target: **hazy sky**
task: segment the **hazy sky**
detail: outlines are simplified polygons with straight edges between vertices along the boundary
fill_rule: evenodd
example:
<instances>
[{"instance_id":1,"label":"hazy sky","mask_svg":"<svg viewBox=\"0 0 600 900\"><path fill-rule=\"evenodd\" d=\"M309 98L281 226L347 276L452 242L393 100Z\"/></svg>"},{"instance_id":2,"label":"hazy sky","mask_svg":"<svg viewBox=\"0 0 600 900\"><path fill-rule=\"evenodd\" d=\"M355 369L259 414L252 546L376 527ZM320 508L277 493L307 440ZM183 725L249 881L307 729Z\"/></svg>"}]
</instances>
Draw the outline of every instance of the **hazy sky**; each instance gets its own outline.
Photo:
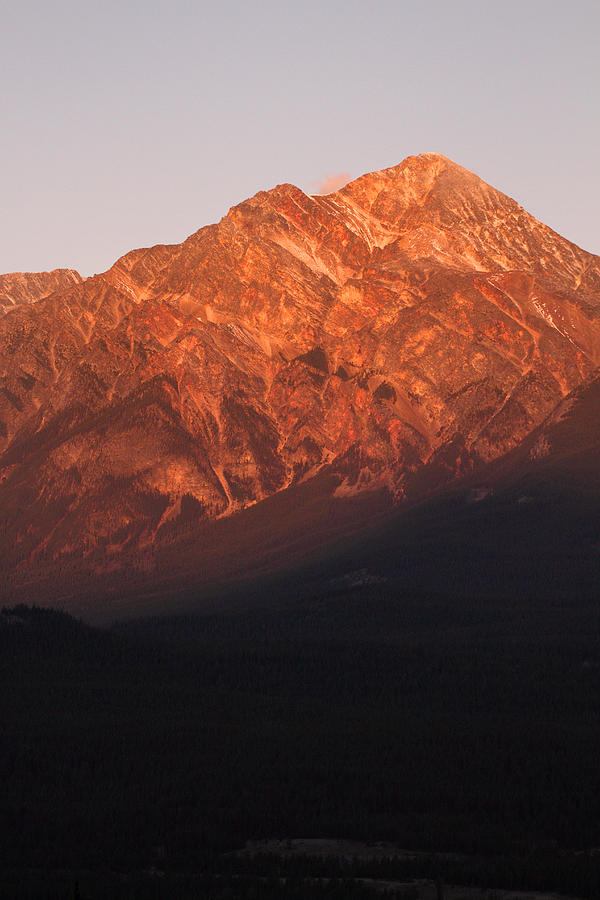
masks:
<instances>
[{"instance_id":1,"label":"hazy sky","mask_svg":"<svg viewBox=\"0 0 600 900\"><path fill-rule=\"evenodd\" d=\"M402 2L336 0L263 2L163 0L0 0L0 272L73 266L85 274L106 270L122 252L160 242L178 242L203 225L220 219L229 207L258 191L287 180L312 193L327 179L346 173L352 176L395 164L414 152L443 152L521 202L531 213L586 249L600 254L600 51L600 5L597 0L438 0Z\"/></svg>"}]
</instances>

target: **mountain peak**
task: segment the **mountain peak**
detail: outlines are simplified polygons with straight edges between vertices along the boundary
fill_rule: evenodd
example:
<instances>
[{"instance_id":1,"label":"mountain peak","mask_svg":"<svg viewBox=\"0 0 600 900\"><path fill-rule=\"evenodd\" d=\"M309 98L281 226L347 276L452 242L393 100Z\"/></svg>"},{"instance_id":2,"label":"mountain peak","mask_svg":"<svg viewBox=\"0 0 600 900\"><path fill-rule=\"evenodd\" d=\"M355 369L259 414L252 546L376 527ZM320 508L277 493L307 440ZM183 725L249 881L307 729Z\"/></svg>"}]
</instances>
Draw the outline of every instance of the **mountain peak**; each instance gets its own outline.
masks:
<instances>
[{"instance_id":1,"label":"mountain peak","mask_svg":"<svg viewBox=\"0 0 600 900\"><path fill-rule=\"evenodd\" d=\"M164 572L225 571L221 523L280 493L292 498L267 504L266 509L296 508L296 500L329 491L327 502L369 492L400 503L433 493L451 480L516 448L600 363L600 260L575 247L527 214L517 203L442 155L426 153L359 178L332 194L311 196L287 183L238 204L219 223L201 229L181 244L131 251L106 273L79 283L72 272L57 290L54 273L16 278L38 292L38 302L23 303L0 320L0 503L6 525L0 537L0 559L26 581L32 570L107 572L134 567L147 572L161 559ZM310 518L311 500L298 516L299 542L322 533ZM253 543L248 559L261 550Z\"/></svg>"},{"instance_id":2,"label":"mountain peak","mask_svg":"<svg viewBox=\"0 0 600 900\"><path fill-rule=\"evenodd\" d=\"M452 168L466 172L468 171L453 161L441 154L433 152L425 152L405 157L399 164L380 171L394 175L406 172L429 170L436 174L438 174L448 168Z\"/></svg>"},{"instance_id":3,"label":"mountain peak","mask_svg":"<svg viewBox=\"0 0 600 900\"><path fill-rule=\"evenodd\" d=\"M476 175L443 155L436 153L423 153L418 155L410 156L395 166L371 172L359 177L342 188L339 193L371 203L374 196L385 195L396 195L398 202L421 205L437 198L461 191L479 196L483 193L501 194L488 185Z\"/></svg>"}]
</instances>

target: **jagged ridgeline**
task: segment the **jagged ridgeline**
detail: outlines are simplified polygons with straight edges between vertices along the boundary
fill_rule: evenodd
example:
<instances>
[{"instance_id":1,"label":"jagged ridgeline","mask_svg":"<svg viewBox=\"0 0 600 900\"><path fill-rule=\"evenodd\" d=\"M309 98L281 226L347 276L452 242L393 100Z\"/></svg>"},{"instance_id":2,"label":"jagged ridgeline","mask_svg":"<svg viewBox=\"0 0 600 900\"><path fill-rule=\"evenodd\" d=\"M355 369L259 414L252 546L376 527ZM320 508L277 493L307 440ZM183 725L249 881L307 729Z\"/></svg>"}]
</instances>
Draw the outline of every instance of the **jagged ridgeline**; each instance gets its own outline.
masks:
<instances>
[{"instance_id":1,"label":"jagged ridgeline","mask_svg":"<svg viewBox=\"0 0 600 900\"><path fill-rule=\"evenodd\" d=\"M432 496L452 482L514 451L581 386L588 383L600 360L600 262L530 216L514 201L441 155L425 154L362 177L331 194L311 197L292 185L281 185L235 206L218 224L202 228L181 244L130 252L105 273L83 280L73 272L5 276L0 283L0 373L0 505L3 511L0 552L7 591L43 578L57 595L68 597L74 578L89 577L114 586L126 575L199 583L244 575L257 555L264 554L262 569L275 569L296 552L306 554L338 535L354 531L389 507ZM525 469L553 450L543 439L522 461ZM252 520L244 518L249 509L274 501Z\"/></svg>"}]
</instances>

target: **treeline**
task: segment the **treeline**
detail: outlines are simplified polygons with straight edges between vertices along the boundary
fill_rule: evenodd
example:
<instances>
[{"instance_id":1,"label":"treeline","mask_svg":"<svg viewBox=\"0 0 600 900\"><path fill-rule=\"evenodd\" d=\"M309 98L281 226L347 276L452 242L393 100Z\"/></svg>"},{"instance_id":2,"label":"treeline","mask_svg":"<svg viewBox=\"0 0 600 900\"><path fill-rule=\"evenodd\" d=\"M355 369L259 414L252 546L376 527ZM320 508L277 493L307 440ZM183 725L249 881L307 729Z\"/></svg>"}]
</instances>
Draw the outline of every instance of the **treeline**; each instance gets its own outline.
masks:
<instances>
[{"instance_id":1,"label":"treeline","mask_svg":"<svg viewBox=\"0 0 600 900\"><path fill-rule=\"evenodd\" d=\"M441 854L421 854L412 858L391 857L379 859L349 858L338 857L284 856L273 853L260 853L250 856L230 856L219 860L221 872L234 875L297 879L304 878L330 878L345 882L357 879L367 879L385 882L407 882L403 892L406 900L417 900L424 892L423 882L437 882L442 885L460 885L499 890L545 890L585 897L596 897L600 888L600 854L558 853L554 850L539 851L531 850L512 855L468 856Z\"/></svg>"},{"instance_id":2,"label":"treeline","mask_svg":"<svg viewBox=\"0 0 600 900\"><path fill-rule=\"evenodd\" d=\"M2 900L105 900L109 897L113 900L280 900L285 897L289 900L419 900L420 894L412 886L393 888L346 879L325 878L244 876L210 873L193 874L159 872L147 872L130 874L112 872L98 873L49 873L31 872L24 876L20 873L4 876ZM496 900L491 896L481 900Z\"/></svg>"}]
</instances>

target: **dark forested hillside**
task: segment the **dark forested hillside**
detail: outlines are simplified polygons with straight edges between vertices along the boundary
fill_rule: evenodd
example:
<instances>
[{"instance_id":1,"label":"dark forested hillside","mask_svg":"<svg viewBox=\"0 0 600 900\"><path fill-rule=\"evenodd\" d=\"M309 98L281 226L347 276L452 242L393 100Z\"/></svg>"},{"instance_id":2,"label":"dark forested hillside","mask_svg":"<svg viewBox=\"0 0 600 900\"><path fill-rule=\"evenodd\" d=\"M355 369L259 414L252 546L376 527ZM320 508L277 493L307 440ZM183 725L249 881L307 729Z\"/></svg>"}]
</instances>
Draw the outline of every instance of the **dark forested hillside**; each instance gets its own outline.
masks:
<instances>
[{"instance_id":1,"label":"dark forested hillside","mask_svg":"<svg viewBox=\"0 0 600 900\"><path fill-rule=\"evenodd\" d=\"M241 864L221 855L257 838L323 837L392 842L404 848L457 855L444 878L490 886L539 887L589 896L597 883L600 834L599 714L600 682L597 609L593 604L511 602L500 605L475 597L452 603L397 593L390 583L334 590L297 602L264 602L259 609L191 618L140 620L107 632L86 627L64 614L22 607L4 611L0 618L1 678L2 855L7 892L38 872L118 871L138 874L157 866L168 879L184 872L231 878ZM377 876L433 877L431 863L393 862ZM243 877L266 877L285 864L263 861ZM114 896L205 896L201 893L118 893ZM91 897L94 884L104 883L99 875L82 877ZM343 877L343 866L329 866L329 875ZM364 862L361 874L378 875Z\"/></svg>"}]
</instances>

